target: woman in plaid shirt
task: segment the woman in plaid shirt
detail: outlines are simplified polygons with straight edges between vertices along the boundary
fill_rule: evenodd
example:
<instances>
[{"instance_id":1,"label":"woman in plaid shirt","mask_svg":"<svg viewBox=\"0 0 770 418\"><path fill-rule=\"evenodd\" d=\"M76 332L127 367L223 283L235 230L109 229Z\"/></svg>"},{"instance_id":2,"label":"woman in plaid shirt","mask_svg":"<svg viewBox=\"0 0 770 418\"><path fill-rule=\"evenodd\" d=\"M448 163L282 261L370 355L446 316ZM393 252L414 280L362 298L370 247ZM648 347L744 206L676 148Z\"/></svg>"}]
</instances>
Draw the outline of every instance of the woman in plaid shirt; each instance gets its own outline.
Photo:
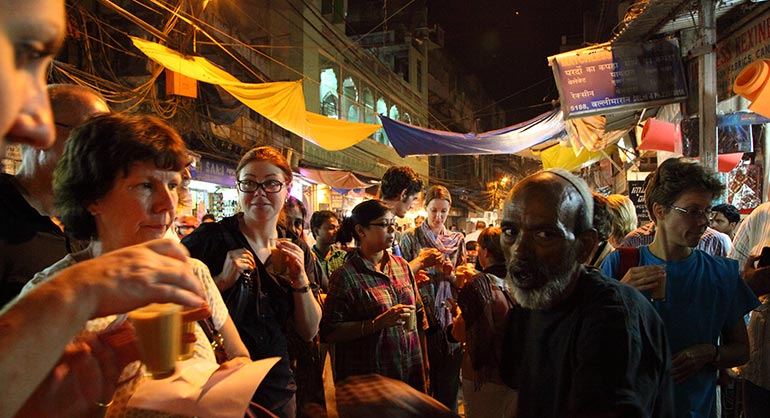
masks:
<instances>
[{"instance_id":1,"label":"woman in plaid shirt","mask_svg":"<svg viewBox=\"0 0 770 418\"><path fill-rule=\"evenodd\" d=\"M330 279L321 326L322 340L335 344L335 379L339 382L349 376L375 373L403 381L416 389L424 392L426 388L421 336L427 324L422 313L422 304L416 289L414 276L403 258L389 254L387 249L392 247L396 223L390 208L381 200L369 200L358 205L353 209L351 217L345 219L338 234L344 238L354 237L358 248L349 254L343 266L337 269Z\"/></svg>"}]
</instances>

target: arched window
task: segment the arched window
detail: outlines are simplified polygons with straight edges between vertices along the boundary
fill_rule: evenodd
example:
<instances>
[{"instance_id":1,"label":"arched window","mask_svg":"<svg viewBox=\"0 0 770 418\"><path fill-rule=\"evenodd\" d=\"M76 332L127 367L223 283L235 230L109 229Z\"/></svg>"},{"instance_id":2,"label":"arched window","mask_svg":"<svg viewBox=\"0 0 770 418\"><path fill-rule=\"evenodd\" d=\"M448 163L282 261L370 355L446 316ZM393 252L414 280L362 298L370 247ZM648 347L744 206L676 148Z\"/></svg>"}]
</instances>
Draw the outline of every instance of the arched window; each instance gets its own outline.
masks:
<instances>
[{"instance_id":1,"label":"arched window","mask_svg":"<svg viewBox=\"0 0 770 418\"><path fill-rule=\"evenodd\" d=\"M327 68L321 71L320 95L321 101L321 114L337 119L339 119L338 104L338 85L337 76L333 68Z\"/></svg>"},{"instance_id":2,"label":"arched window","mask_svg":"<svg viewBox=\"0 0 770 418\"><path fill-rule=\"evenodd\" d=\"M360 110L358 106L358 89L355 82L351 77L347 77L343 82L342 110L347 120L360 123Z\"/></svg>"},{"instance_id":3,"label":"arched window","mask_svg":"<svg viewBox=\"0 0 770 418\"><path fill-rule=\"evenodd\" d=\"M337 97L330 92L323 98L321 105L321 114L334 119L339 119Z\"/></svg>"},{"instance_id":4,"label":"arched window","mask_svg":"<svg viewBox=\"0 0 770 418\"><path fill-rule=\"evenodd\" d=\"M376 106L376 113L379 115L387 115L387 105L384 98L380 97L377 101ZM388 144L389 142L387 139L383 129L379 129L375 134L375 140L379 142L384 144Z\"/></svg>"},{"instance_id":5,"label":"arched window","mask_svg":"<svg viewBox=\"0 0 770 418\"><path fill-rule=\"evenodd\" d=\"M414 124L412 122L412 119L409 113L405 112L404 113L402 119L402 121L410 124Z\"/></svg>"},{"instance_id":6,"label":"arched window","mask_svg":"<svg viewBox=\"0 0 770 418\"><path fill-rule=\"evenodd\" d=\"M364 122L367 123L374 124L378 123L375 117L374 106L374 99L370 89L364 87L362 95L362 100L364 107Z\"/></svg>"},{"instance_id":7,"label":"arched window","mask_svg":"<svg viewBox=\"0 0 770 418\"><path fill-rule=\"evenodd\" d=\"M389 118L390 118L394 120L399 120L399 111L396 105L392 105L390 108L389 115L388 113Z\"/></svg>"}]
</instances>

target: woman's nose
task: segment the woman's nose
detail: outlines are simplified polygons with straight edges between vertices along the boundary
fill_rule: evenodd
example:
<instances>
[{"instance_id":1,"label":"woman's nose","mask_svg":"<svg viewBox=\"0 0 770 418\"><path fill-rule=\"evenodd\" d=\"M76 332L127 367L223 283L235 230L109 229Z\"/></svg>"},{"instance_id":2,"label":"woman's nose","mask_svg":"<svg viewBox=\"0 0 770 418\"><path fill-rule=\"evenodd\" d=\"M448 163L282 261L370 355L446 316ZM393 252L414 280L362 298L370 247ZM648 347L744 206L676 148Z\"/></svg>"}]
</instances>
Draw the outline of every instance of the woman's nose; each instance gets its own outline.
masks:
<instances>
[{"instance_id":1,"label":"woman's nose","mask_svg":"<svg viewBox=\"0 0 770 418\"><path fill-rule=\"evenodd\" d=\"M44 149L50 147L53 143L55 136L52 113L47 92L45 85L42 81L35 80L29 83L30 87L26 92L27 96L20 111L16 118L7 135L8 141L27 144L35 147Z\"/></svg>"}]
</instances>

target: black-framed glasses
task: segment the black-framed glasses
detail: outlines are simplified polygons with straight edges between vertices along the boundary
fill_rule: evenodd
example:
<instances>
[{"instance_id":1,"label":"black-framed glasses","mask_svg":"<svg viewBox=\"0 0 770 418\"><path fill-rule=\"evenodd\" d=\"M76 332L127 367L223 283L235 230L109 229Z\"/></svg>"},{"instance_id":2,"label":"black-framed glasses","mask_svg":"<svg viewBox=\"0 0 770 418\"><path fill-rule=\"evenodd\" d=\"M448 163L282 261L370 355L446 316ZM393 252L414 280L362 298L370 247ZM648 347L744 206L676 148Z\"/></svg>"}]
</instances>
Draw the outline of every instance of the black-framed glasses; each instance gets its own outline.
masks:
<instances>
[{"instance_id":1,"label":"black-framed glasses","mask_svg":"<svg viewBox=\"0 0 770 418\"><path fill-rule=\"evenodd\" d=\"M291 220L293 227L298 229L300 228L304 228L304 219L300 218L295 218Z\"/></svg>"},{"instance_id":2,"label":"black-framed glasses","mask_svg":"<svg viewBox=\"0 0 770 418\"><path fill-rule=\"evenodd\" d=\"M386 229L390 228L394 229L398 226L395 220L392 220L388 222L374 223L370 223L367 225L372 226L376 226L381 227Z\"/></svg>"},{"instance_id":3,"label":"black-framed glasses","mask_svg":"<svg viewBox=\"0 0 770 418\"><path fill-rule=\"evenodd\" d=\"M261 188L267 193L277 193L281 191L285 184L286 183L276 180L268 180L264 182L259 182L248 180L241 180L237 182L237 187L241 192L246 193L256 193L259 188Z\"/></svg>"},{"instance_id":4,"label":"black-framed glasses","mask_svg":"<svg viewBox=\"0 0 770 418\"><path fill-rule=\"evenodd\" d=\"M709 207L704 209L689 209L680 207L673 205L667 206L672 209L682 213L693 219L698 219L704 217L709 220L711 219L712 209L713 208Z\"/></svg>"}]
</instances>

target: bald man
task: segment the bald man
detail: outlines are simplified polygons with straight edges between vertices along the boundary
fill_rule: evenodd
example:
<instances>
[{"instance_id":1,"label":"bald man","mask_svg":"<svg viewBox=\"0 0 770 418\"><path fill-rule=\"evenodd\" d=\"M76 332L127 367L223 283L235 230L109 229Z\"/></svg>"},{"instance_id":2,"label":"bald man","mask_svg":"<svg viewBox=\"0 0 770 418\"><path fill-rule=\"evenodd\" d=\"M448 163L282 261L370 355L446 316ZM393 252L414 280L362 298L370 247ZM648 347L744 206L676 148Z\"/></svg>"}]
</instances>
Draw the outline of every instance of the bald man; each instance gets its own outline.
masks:
<instances>
[{"instance_id":1,"label":"bald man","mask_svg":"<svg viewBox=\"0 0 770 418\"><path fill-rule=\"evenodd\" d=\"M52 218L56 216L52 188L52 175L71 130L93 116L110 112L108 105L96 92L82 86L57 84L48 86L55 127L55 141L49 148L43 149L28 145L21 145L22 165L15 175L0 174L0 249L0 308L18 294L25 283L37 273L60 259L70 252L81 248L68 239Z\"/></svg>"},{"instance_id":2,"label":"bald man","mask_svg":"<svg viewBox=\"0 0 770 418\"><path fill-rule=\"evenodd\" d=\"M648 301L633 288L605 278L598 269L583 265L593 249L597 238L593 226L593 199L585 182L564 170L549 170L529 176L515 185L505 203L503 212L501 244L506 260L507 277L515 304L509 314L502 350L501 376L506 384L519 392L517 417L523 418L572 417L673 417L673 411L669 353L663 323Z\"/></svg>"}]
</instances>

